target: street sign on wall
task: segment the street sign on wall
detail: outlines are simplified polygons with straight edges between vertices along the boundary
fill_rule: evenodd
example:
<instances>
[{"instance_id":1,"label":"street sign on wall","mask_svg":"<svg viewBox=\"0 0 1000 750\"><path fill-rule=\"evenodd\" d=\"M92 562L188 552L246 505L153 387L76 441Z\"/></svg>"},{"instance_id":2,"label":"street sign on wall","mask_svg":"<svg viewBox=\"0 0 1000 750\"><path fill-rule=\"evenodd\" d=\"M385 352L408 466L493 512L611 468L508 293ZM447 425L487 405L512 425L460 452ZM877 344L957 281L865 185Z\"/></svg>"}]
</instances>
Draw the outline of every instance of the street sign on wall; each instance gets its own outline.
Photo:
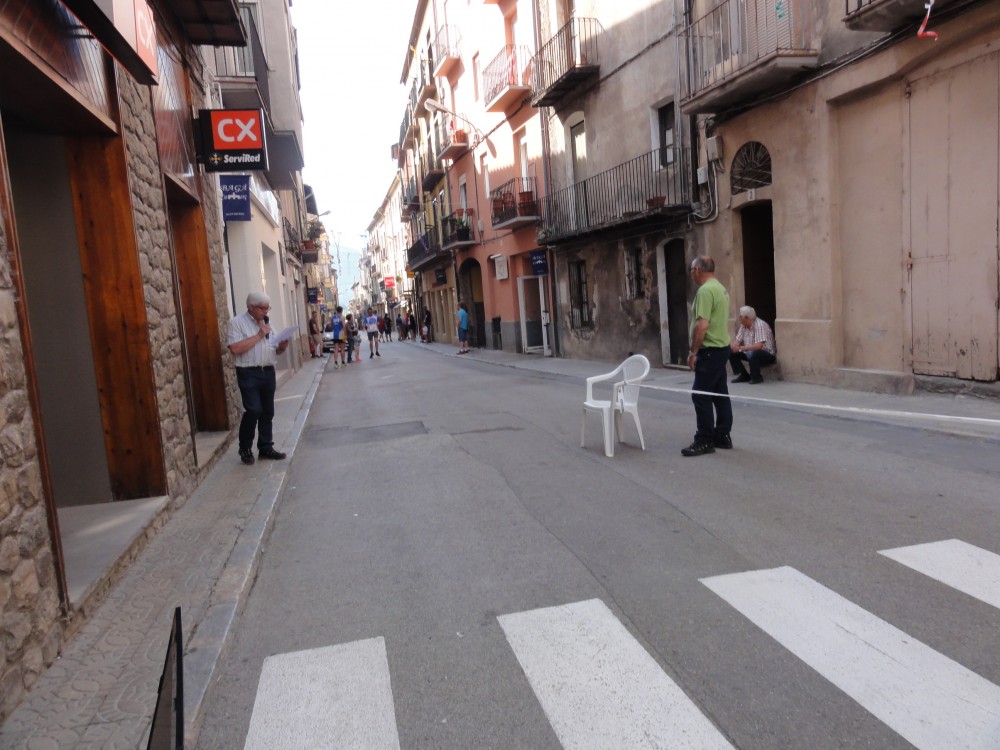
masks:
<instances>
[{"instance_id":1,"label":"street sign on wall","mask_svg":"<svg viewBox=\"0 0 1000 750\"><path fill-rule=\"evenodd\" d=\"M199 110L199 128L201 136L201 160L207 172L235 172L255 170L267 170L268 166L262 114L262 110Z\"/></svg>"}]
</instances>

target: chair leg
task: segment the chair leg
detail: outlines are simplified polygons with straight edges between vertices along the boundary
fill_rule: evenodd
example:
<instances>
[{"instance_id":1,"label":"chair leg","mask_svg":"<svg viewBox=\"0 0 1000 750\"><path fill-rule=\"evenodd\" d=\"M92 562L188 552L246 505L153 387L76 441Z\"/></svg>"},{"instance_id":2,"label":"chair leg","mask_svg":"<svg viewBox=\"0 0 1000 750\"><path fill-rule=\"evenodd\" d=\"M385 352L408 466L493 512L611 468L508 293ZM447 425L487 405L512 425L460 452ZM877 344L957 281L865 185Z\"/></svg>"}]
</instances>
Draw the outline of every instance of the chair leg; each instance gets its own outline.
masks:
<instances>
[{"instance_id":1,"label":"chair leg","mask_svg":"<svg viewBox=\"0 0 1000 750\"><path fill-rule=\"evenodd\" d=\"M640 442L641 448L645 450L644 440L642 431L637 412L630 412L634 422L638 435Z\"/></svg>"},{"instance_id":2,"label":"chair leg","mask_svg":"<svg viewBox=\"0 0 1000 750\"><path fill-rule=\"evenodd\" d=\"M605 445L605 453L607 457L613 457L614 453L614 416L608 411L604 411L603 414L604 441Z\"/></svg>"},{"instance_id":3,"label":"chair leg","mask_svg":"<svg viewBox=\"0 0 1000 750\"><path fill-rule=\"evenodd\" d=\"M623 435L622 412L615 408L613 412L614 416L615 435L618 442L624 442Z\"/></svg>"}]
</instances>

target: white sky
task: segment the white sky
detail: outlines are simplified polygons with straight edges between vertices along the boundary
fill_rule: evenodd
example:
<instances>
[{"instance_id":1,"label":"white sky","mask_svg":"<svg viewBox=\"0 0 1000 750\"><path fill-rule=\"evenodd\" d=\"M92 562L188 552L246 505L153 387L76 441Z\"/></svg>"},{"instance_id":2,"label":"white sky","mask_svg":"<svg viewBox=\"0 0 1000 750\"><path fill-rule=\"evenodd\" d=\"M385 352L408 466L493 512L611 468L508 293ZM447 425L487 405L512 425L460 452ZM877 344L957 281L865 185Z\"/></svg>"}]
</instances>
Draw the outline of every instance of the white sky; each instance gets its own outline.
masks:
<instances>
[{"instance_id":1,"label":"white sky","mask_svg":"<svg viewBox=\"0 0 1000 750\"><path fill-rule=\"evenodd\" d=\"M305 182L314 189L319 212L331 211L322 220L331 238L331 254L337 254L332 240L339 238L341 267L340 299L350 299L350 285L355 281L363 236L391 183L397 168L391 157L391 145L397 142L408 91L399 83L417 0L362 0L348 3L341 0L293 0L292 18L298 34L302 105L304 116Z\"/></svg>"}]
</instances>

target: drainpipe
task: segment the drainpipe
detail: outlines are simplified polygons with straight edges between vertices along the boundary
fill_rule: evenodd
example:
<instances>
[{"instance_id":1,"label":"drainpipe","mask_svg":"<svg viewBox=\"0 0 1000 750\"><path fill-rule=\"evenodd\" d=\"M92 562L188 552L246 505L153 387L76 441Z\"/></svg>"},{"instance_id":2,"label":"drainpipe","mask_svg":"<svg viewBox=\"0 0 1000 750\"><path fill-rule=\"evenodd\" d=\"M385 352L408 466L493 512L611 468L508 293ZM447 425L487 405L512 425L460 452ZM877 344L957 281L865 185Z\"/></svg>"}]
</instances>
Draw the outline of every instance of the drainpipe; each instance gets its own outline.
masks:
<instances>
[{"instance_id":1,"label":"drainpipe","mask_svg":"<svg viewBox=\"0 0 1000 750\"><path fill-rule=\"evenodd\" d=\"M700 190L697 180L697 174L699 158L697 116L693 114L688 116L691 149L690 160L691 195L689 197L693 203L696 191ZM692 21L692 0L685 0L684 7L684 22L686 28L690 28ZM689 91L692 85L691 77L692 75L690 59L686 59L687 82ZM687 44L684 49L687 51Z\"/></svg>"}]
</instances>

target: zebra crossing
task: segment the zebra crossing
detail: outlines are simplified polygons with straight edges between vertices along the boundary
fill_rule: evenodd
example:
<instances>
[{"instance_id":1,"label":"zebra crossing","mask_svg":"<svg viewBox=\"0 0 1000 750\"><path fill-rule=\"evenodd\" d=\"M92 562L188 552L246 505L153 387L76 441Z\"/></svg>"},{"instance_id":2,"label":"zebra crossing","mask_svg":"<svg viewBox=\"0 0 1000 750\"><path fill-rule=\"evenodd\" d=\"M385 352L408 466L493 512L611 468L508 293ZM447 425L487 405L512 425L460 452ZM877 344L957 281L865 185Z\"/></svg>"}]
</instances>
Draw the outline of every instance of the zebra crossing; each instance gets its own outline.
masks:
<instances>
[{"instance_id":1,"label":"zebra crossing","mask_svg":"<svg viewBox=\"0 0 1000 750\"><path fill-rule=\"evenodd\" d=\"M1000 746L1000 687L793 568L786 566L706 577L699 581L720 599L919 750L997 750ZM733 747L724 733L662 668L601 600L590 600L498 616L498 624L561 745L566 748L670 748L678 750L726 750ZM400 748L385 641L376 639L269 657L264 663L245 747L250 750L261 748ZM1000 609L1000 555L956 539L879 551L885 557L992 606Z\"/></svg>"}]
</instances>

